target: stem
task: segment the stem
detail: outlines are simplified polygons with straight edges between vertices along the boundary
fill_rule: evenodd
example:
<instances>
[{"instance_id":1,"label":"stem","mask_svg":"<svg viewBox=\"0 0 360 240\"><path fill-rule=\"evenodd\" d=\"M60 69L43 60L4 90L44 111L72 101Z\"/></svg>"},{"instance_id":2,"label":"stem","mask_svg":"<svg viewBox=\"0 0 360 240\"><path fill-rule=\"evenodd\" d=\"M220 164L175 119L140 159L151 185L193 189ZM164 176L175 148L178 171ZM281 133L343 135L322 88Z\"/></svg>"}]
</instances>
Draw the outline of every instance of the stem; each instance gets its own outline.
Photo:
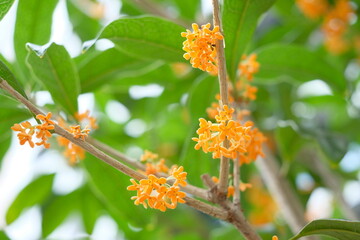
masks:
<instances>
[{"instance_id":1,"label":"stem","mask_svg":"<svg viewBox=\"0 0 360 240\"><path fill-rule=\"evenodd\" d=\"M234 188L235 192L234 190L233 202L234 206L238 208L240 207L240 188L239 190L240 182L240 173L239 158L239 154L238 152L237 157L234 161L233 170Z\"/></svg>"},{"instance_id":2,"label":"stem","mask_svg":"<svg viewBox=\"0 0 360 240\"><path fill-rule=\"evenodd\" d=\"M63 137L67 139L73 143L81 147L94 156L99 159L118 170L127 175L137 180L146 179L146 176L136 171L121 163L112 157L99 150L89 143L85 141L80 138L76 138L70 133L58 125L56 123L55 126L54 132ZM226 220L227 213L220 209L200 201L194 199L190 197L185 197L186 204L204 213L212 216L218 218ZM46 115L32 103L11 87L4 79L0 78L0 88L5 90L28 108L32 113L36 115L41 114Z\"/></svg>"},{"instance_id":3,"label":"stem","mask_svg":"<svg viewBox=\"0 0 360 240\"><path fill-rule=\"evenodd\" d=\"M217 60L218 70L218 74L220 89L220 97L219 104L221 108L225 105L229 105L228 98L228 89L226 75L226 65L223 40L217 40L216 43ZM229 159L223 156L222 155L220 162L220 169L218 189L220 194L225 196L227 189L228 184L229 166ZM212 0L213 6L213 18L214 26L219 26L221 32L222 32L221 23L220 19L219 14L220 13L218 0ZM230 146L228 140L224 140L224 147L227 148Z\"/></svg>"},{"instance_id":4,"label":"stem","mask_svg":"<svg viewBox=\"0 0 360 240\"><path fill-rule=\"evenodd\" d=\"M260 173L264 179L266 184L273 196L276 201L278 206L284 217L287 221L293 233L298 233L306 223L304 216L304 210L299 200L295 195L285 178L281 175L280 171L280 167L276 160L272 155L266 145L263 145L263 148L266 158L267 159L259 157L256 162L258 168Z\"/></svg>"},{"instance_id":5,"label":"stem","mask_svg":"<svg viewBox=\"0 0 360 240\"><path fill-rule=\"evenodd\" d=\"M120 159L124 162L134 167L143 171L146 171L145 166L138 161L129 157L124 154L105 144L97 140L90 137L89 138L88 136L87 141L95 147L104 152L118 159ZM194 186L188 183L185 187L181 187L182 190L197 197L201 198L205 200L207 199L207 192L205 189ZM157 176L162 177L168 178L168 175L164 173L159 173L155 175L159 175Z\"/></svg>"}]
</instances>

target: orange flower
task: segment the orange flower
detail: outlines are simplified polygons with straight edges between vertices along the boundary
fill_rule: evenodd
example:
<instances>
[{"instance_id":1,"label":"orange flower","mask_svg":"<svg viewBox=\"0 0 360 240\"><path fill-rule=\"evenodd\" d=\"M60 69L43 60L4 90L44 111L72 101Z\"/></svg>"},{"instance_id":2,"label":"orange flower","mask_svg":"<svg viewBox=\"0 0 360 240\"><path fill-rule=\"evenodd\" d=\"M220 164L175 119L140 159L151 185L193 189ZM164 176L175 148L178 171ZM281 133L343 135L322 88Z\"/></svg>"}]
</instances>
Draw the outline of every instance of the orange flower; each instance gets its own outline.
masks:
<instances>
[{"instance_id":1,"label":"orange flower","mask_svg":"<svg viewBox=\"0 0 360 240\"><path fill-rule=\"evenodd\" d=\"M255 87L250 85L246 85L246 89L244 93L243 94L244 98L250 99L251 100L255 100L256 98L256 94L258 90L257 87Z\"/></svg>"},{"instance_id":2,"label":"orange flower","mask_svg":"<svg viewBox=\"0 0 360 240\"><path fill-rule=\"evenodd\" d=\"M184 59L189 60L190 58L190 62L194 68L198 68L204 71L206 71L216 76L218 69L217 70L216 49L216 41L224 39L223 38L217 25L210 31L210 23L201 26L201 30L197 24L193 23L192 25L193 31L187 30L187 32L182 32L180 36L188 38L183 42L183 50L187 52L184 55Z\"/></svg>"},{"instance_id":3,"label":"orange flower","mask_svg":"<svg viewBox=\"0 0 360 240\"><path fill-rule=\"evenodd\" d=\"M181 167L175 168L170 172L170 175L177 180L174 182L174 186L175 186L179 185L184 187L185 185L186 187L187 183L185 180L186 180L187 172L182 171L184 170L183 166L179 166Z\"/></svg>"},{"instance_id":4,"label":"orange flower","mask_svg":"<svg viewBox=\"0 0 360 240\"><path fill-rule=\"evenodd\" d=\"M59 145L65 147L65 149L63 153L65 157L69 160L70 165L74 165L75 164L79 161L84 159L85 157L85 150L80 147L77 145L71 142L67 139L63 137L59 136L57 139ZM86 127L83 129L81 129L80 125L70 126L68 126L66 122L61 118L59 118L58 121L59 125L65 129L69 132L76 138L80 138L85 141L85 137L89 134L90 130ZM80 122L85 121L83 120L89 119L88 114L89 111L84 112L86 113L80 114L75 114L75 118ZM95 121L95 118L93 118L93 121Z\"/></svg>"},{"instance_id":5,"label":"orange flower","mask_svg":"<svg viewBox=\"0 0 360 240\"><path fill-rule=\"evenodd\" d=\"M245 77L248 81L251 81L253 79L253 75L259 71L260 64L256 60L257 56L256 54L252 54L248 57L245 55L242 56L243 61L239 64L240 75Z\"/></svg>"},{"instance_id":6,"label":"orange flower","mask_svg":"<svg viewBox=\"0 0 360 240\"><path fill-rule=\"evenodd\" d=\"M54 124L56 123L51 120L50 121L51 115L50 111L46 116L40 114L35 117L43 122L43 123L38 125L32 126L30 122L27 121L20 124L15 124L10 128L14 131L19 131L18 135L17 135L21 145L23 145L27 142L29 143L30 147L34 147L35 145L33 141L32 142L32 138L35 132L35 137L41 140L40 142L36 142L37 147L38 146L42 145L46 148L49 148L51 144L47 143L48 138L52 136L52 134L48 131L55 129Z\"/></svg>"},{"instance_id":7,"label":"orange flower","mask_svg":"<svg viewBox=\"0 0 360 240\"><path fill-rule=\"evenodd\" d=\"M158 158L158 154L153 153L147 150L146 149L144 153L141 157L140 161L153 161Z\"/></svg>"},{"instance_id":8,"label":"orange flower","mask_svg":"<svg viewBox=\"0 0 360 240\"><path fill-rule=\"evenodd\" d=\"M90 112L88 109L87 111L81 114L77 113L75 113L75 117L77 121L86 125L89 125L91 129L97 129L98 127L97 123L96 122L96 118L90 116Z\"/></svg>"},{"instance_id":9,"label":"orange flower","mask_svg":"<svg viewBox=\"0 0 360 240\"><path fill-rule=\"evenodd\" d=\"M180 191L180 187L177 186L176 181L171 187L167 183L167 179L163 178L159 178L154 175L149 175L147 179L141 179L138 184L134 179L130 179L133 185L128 186L127 190L137 192L136 196L131 197L132 200L135 200L134 203L136 205L142 204L146 209L148 206L151 208L157 209L164 212L168 208L172 209L176 208L178 202L181 203L185 203L184 197L186 196L186 193ZM183 167L174 170L176 176L183 175L182 174ZM178 178L182 179L181 176Z\"/></svg>"},{"instance_id":10,"label":"orange flower","mask_svg":"<svg viewBox=\"0 0 360 240\"><path fill-rule=\"evenodd\" d=\"M328 4L327 0L296 0L296 4L298 5L298 8L302 11L305 16L311 19L315 19L320 17L324 15L328 9Z\"/></svg>"},{"instance_id":11,"label":"orange flower","mask_svg":"<svg viewBox=\"0 0 360 240\"><path fill-rule=\"evenodd\" d=\"M272 240L279 240L277 236L275 234L272 238Z\"/></svg>"}]
</instances>

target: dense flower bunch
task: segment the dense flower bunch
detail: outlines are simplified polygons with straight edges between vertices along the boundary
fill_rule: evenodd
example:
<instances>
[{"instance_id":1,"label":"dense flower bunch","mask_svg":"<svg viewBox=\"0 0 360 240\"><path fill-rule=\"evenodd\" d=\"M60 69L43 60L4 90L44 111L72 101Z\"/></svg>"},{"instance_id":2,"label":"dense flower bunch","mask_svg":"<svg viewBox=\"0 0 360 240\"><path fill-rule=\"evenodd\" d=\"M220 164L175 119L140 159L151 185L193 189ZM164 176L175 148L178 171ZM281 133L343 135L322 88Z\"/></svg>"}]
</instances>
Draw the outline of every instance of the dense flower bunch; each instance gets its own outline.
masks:
<instances>
[{"instance_id":1,"label":"dense flower bunch","mask_svg":"<svg viewBox=\"0 0 360 240\"><path fill-rule=\"evenodd\" d=\"M162 159L158 159L158 154L153 153L147 150L146 149L144 153L141 157L141 161L146 163L146 169L144 173L147 175L155 174L160 173L169 173L170 168L165 164L165 159L161 158Z\"/></svg>"},{"instance_id":2,"label":"dense flower bunch","mask_svg":"<svg viewBox=\"0 0 360 240\"><path fill-rule=\"evenodd\" d=\"M324 0L297 0L297 4L301 11L308 17L312 19L323 17L322 27L321 28L324 35L324 43L329 52L336 54L340 54L346 51L350 47L350 42L346 41L344 37L349 28L351 17L354 13L354 10L349 0L335 0L334 6L329 6L328 1Z\"/></svg>"},{"instance_id":3,"label":"dense flower bunch","mask_svg":"<svg viewBox=\"0 0 360 240\"><path fill-rule=\"evenodd\" d=\"M255 74L259 71L260 65L258 61L257 63L257 55L255 54L251 54L250 56L244 55L242 56L242 60L240 63L238 68L240 73L239 78L239 79L236 84L236 90L241 93L241 97L242 96L244 100L255 100L256 98L257 88L253 86L251 86L250 82L252 82L254 74Z\"/></svg>"},{"instance_id":4,"label":"dense flower bunch","mask_svg":"<svg viewBox=\"0 0 360 240\"><path fill-rule=\"evenodd\" d=\"M69 126L63 119L59 118L58 121L59 125L65 129L69 132L74 135L75 138L80 138L84 140L91 130L91 129L95 129L98 127L96 123L96 119L89 116L89 110L84 113L80 114L76 113L75 117L78 122L83 125L88 124L82 129L80 125ZM59 136L58 135L57 140L59 145L65 147L65 151L63 152L64 156L68 159L70 164L72 165L76 164L80 160L85 159L85 150L63 137ZM88 125L91 127L89 129Z\"/></svg>"},{"instance_id":5,"label":"dense flower bunch","mask_svg":"<svg viewBox=\"0 0 360 240\"><path fill-rule=\"evenodd\" d=\"M50 112L45 116L40 114L35 117L43 123L41 124L36 125L32 126L30 122L26 121L20 124L15 124L10 128L14 131L18 131L19 133L17 135L21 145L23 145L27 142L29 143L30 147L34 148L35 145L33 141L33 136L35 133L35 137L41 140L40 142L36 142L37 147L38 146L42 145L46 148L50 148L50 144L47 142L48 138L52 136L50 130L53 130L55 122L54 122L50 119L52 115Z\"/></svg>"},{"instance_id":6,"label":"dense flower bunch","mask_svg":"<svg viewBox=\"0 0 360 240\"><path fill-rule=\"evenodd\" d=\"M251 126L244 126L237 122L231 119L234 112L234 109L224 105L223 110L219 112L219 114L215 116L217 123L213 123L202 118L199 119L200 123L200 128L197 130L198 138L191 138L197 142L194 149L198 150L201 148L205 153L212 152L212 158L218 158L224 156L228 158L235 159L239 156L237 155L246 153L246 149L249 144L251 144L251 136L248 134ZM228 141L228 146L226 146L225 141Z\"/></svg>"},{"instance_id":7,"label":"dense flower bunch","mask_svg":"<svg viewBox=\"0 0 360 240\"><path fill-rule=\"evenodd\" d=\"M329 5L327 1L328 0L296 0L296 3L305 16L311 19L316 19L322 16L327 12Z\"/></svg>"},{"instance_id":8,"label":"dense flower bunch","mask_svg":"<svg viewBox=\"0 0 360 240\"><path fill-rule=\"evenodd\" d=\"M183 50L187 52L184 55L184 59L189 60L190 58L190 62L194 68L198 68L204 71L206 71L216 76L218 70L217 66L216 51L216 41L224 39L219 30L219 26L215 26L212 31L210 28L210 23L201 26L201 29L196 23L192 24L193 32L189 30L186 32L182 32L181 35L182 37L186 37L186 39L183 43Z\"/></svg>"},{"instance_id":9,"label":"dense flower bunch","mask_svg":"<svg viewBox=\"0 0 360 240\"><path fill-rule=\"evenodd\" d=\"M152 174L149 175L147 179L141 179L138 184L134 179L129 179L133 185L128 186L127 190L132 191L136 191L138 194L130 199L135 200L134 203L136 205L142 204L145 208L149 207L155 209L165 212L168 208L173 209L177 207L177 203L185 203L184 197L187 196L185 192L180 191L180 186L187 186L186 177L187 173L182 170L184 170L182 166L172 169L168 178L161 177L159 178ZM168 184L169 180L175 180L172 184Z\"/></svg>"}]
</instances>

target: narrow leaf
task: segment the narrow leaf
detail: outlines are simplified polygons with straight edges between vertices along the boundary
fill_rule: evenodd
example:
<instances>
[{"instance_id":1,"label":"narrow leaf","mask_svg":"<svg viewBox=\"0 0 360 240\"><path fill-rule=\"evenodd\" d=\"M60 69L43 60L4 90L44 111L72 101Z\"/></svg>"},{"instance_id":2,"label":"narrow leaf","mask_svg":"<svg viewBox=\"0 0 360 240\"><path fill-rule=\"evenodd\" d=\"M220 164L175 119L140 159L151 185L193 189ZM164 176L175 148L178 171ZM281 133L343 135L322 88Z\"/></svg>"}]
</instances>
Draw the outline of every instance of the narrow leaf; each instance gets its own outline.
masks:
<instances>
[{"instance_id":1,"label":"narrow leaf","mask_svg":"<svg viewBox=\"0 0 360 240\"><path fill-rule=\"evenodd\" d=\"M1 60L0 62L0 81L5 80L16 90L22 95L26 98L27 98L22 86L17 80L13 74L7 66Z\"/></svg>"},{"instance_id":2,"label":"narrow leaf","mask_svg":"<svg viewBox=\"0 0 360 240\"><path fill-rule=\"evenodd\" d=\"M56 196L45 206L43 210L42 227L42 235L45 239L49 235L75 210L80 208L81 193L80 190L75 190L75 191L63 196Z\"/></svg>"},{"instance_id":3,"label":"narrow leaf","mask_svg":"<svg viewBox=\"0 0 360 240\"><path fill-rule=\"evenodd\" d=\"M225 38L225 52L227 64L228 73L231 80L235 80L235 76L240 59L253 35L258 23L260 16L271 7L275 0L228 0L224 1L223 20L223 27Z\"/></svg>"},{"instance_id":4,"label":"narrow leaf","mask_svg":"<svg viewBox=\"0 0 360 240\"><path fill-rule=\"evenodd\" d=\"M58 0L41 0L43 1L35 0L19 0L17 11L17 15L15 27L14 40L14 45L17 61L21 70L22 70L24 80L28 82L29 78L29 72L26 66L25 61L27 54L26 43L29 42L41 45L47 43L50 39L52 20L52 15Z\"/></svg>"},{"instance_id":5,"label":"narrow leaf","mask_svg":"<svg viewBox=\"0 0 360 240\"><path fill-rule=\"evenodd\" d=\"M0 20L2 20L2 19L6 14L12 5L14 1L15 0L2 0L2 2L0 2Z\"/></svg>"},{"instance_id":6,"label":"narrow leaf","mask_svg":"<svg viewBox=\"0 0 360 240\"><path fill-rule=\"evenodd\" d=\"M256 81L264 83L272 83L279 80L279 76L286 76L299 82L303 82L316 79L320 79L326 82L332 86L334 90L340 91L344 90L346 82L340 70L336 67L329 63L320 55L301 46L293 45L274 44L260 49L257 52L260 65L260 70L256 76Z\"/></svg>"},{"instance_id":7,"label":"narrow leaf","mask_svg":"<svg viewBox=\"0 0 360 240\"><path fill-rule=\"evenodd\" d=\"M172 62L179 62L184 61L183 56L182 43L184 40L180 35L185 29L179 25L163 19L155 17L142 17L138 18L122 18L111 23L104 29L99 38L105 38L114 42L119 49L127 54L146 59L159 59Z\"/></svg>"},{"instance_id":8,"label":"narrow leaf","mask_svg":"<svg viewBox=\"0 0 360 240\"><path fill-rule=\"evenodd\" d=\"M74 64L68 53L64 47L53 43L45 51L45 53L41 52L41 53L31 45L29 45L30 50L27 61L34 74L50 93L55 103L61 105L66 112L73 115L78 109L77 98L80 91L79 82L79 78Z\"/></svg>"},{"instance_id":9,"label":"narrow leaf","mask_svg":"<svg viewBox=\"0 0 360 240\"><path fill-rule=\"evenodd\" d=\"M83 92L87 92L92 91L101 86L107 84L111 81L123 76L134 74L139 71L139 69L144 67L149 62L135 58L129 56L125 54L114 48L111 48L94 56L92 55L79 64L79 75L81 84L81 88Z\"/></svg>"},{"instance_id":10,"label":"narrow leaf","mask_svg":"<svg viewBox=\"0 0 360 240\"><path fill-rule=\"evenodd\" d=\"M36 179L24 188L19 194L8 210L6 214L6 220L7 224L10 224L17 219L20 215L25 209L34 205L42 203L48 196L50 194L54 177L54 173L49 175L45 175L40 177Z\"/></svg>"},{"instance_id":11,"label":"narrow leaf","mask_svg":"<svg viewBox=\"0 0 360 240\"><path fill-rule=\"evenodd\" d=\"M304 236L315 235L319 234L328 236L333 237L339 240L351 240L360 239L360 222L340 220L330 219L326 220L315 220L306 225L298 234L290 240L295 240L300 238Z\"/></svg>"}]
</instances>

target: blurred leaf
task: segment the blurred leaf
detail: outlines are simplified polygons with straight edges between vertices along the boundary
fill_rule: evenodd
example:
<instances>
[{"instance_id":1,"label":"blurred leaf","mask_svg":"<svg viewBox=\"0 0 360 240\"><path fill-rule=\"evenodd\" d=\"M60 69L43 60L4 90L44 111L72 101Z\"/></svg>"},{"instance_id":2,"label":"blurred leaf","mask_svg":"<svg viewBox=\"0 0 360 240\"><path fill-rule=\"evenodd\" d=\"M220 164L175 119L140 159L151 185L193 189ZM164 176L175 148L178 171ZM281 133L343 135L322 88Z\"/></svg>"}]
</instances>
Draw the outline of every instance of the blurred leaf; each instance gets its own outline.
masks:
<instances>
[{"instance_id":1,"label":"blurred leaf","mask_svg":"<svg viewBox=\"0 0 360 240\"><path fill-rule=\"evenodd\" d=\"M0 81L1 83L1 79L6 80L10 86L11 86L18 92L26 98L27 98L22 86L17 80L13 74L7 66L1 60L0 63Z\"/></svg>"},{"instance_id":2,"label":"blurred leaf","mask_svg":"<svg viewBox=\"0 0 360 240\"><path fill-rule=\"evenodd\" d=\"M180 62L184 61L182 56L184 53L182 49L182 44L183 40L180 34L185 30L183 27L169 21L155 17L141 17L137 18L123 18L110 23L102 32L99 38L105 38L113 41L120 50L130 55L146 59L159 59L172 62Z\"/></svg>"},{"instance_id":3,"label":"blurred leaf","mask_svg":"<svg viewBox=\"0 0 360 240\"><path fill-rule=\"evenodd\" d=\"M54 174L44 175L36 179L26 186L18 195L7 211L6 216L6 224L10 224L16 220L25 209L34 205L40 204L48 197L51 192L52 184L53 184Z\"/></svg>"},{"instance_id":4,"label":"blurred leaf","mask_svg":"<svg viewBox=\"0 0 360 240\"><path fill-rule=\"evenodd\" d=\"M86 233L91 234L93 231L95 224L97 220L101 215L104 210L104 209L101 203L88 188L84 188L81 198L82 198L81 203L81 205L82 217Z\"/></svg>"},{"instance_id":5,"label":"blurred leaf","mask_svg":"<svg viewBox=\"0 0 360 240\"><path fill-rule=\"evenodd\" d=\"M131 236L136 233L129 229L129 224L138 227L143 227L149 220L149 212L144 212L150 210L144 210L142 206L135 206L130 198L134 195L134 193L126 190L127 186L131 185L130 178L117 170L95 158L92 156L87 156L86 160L82 162L88 174L90 187L107 208L112 216L117 222L119 226L126 236Z\"/></svg>"},{"instance_id":6,"label":"blurred leaf","mask_svg":"<svg viewBox=\"0 0 360 240\"><path fill-rule=\"evenodd\" d=\"M2 0L2 2L0 4L0 22L2 19L6 14L12 5L14 1L15 0Z\"/></svg>"},{"instance_id":7,"label":"blurred leaf","mask_svg":"<svg viewBox=\"0 0 360 240\"><path fill-rule=\"evenodd\" d=\"M225 52L228 72L230 79L234 81L240 59L253 35L258 23L260 16L271 7L275 0L228 0L224 1L223 20L223 27L225 38Z\"/></svg>"},{"instance_id":8,"label":"blurred leaf","mask_svg":"<svg viewBox=\"0 0 360 240\"><path fill-rule=\"evenodd\" d=\"M117 78L139 74L139 69L144 68L149 61L140 60L129 56L125 54L114 48L112 48L94 55L92 55L87 59L86 57L79 65L79 74L82 92L87 92L92 91L101 86L106 85Z\"/></svg>"},{"instance_id":9,"label":"blurred leaf","mask_svg":"<svg viewBox=\"0 0 360 240\"><path fill-rule=\"evenodd\" d=\"M211 232L211 240L215 240L230 239L245 240L245 238L240 234L238 233L240 232L231 226L223 226L225 227L214 229Z\"/></svg>"},{"instance_id":10,"label":"blurred leaf","mask_svg":"<svg viewBox=\"0 0 360 240\"><path fill-rule=\"evenodd\" d=\"M0 134L1 132L0 139L0 164L3 159L4 154L7 152L10 145L11 139L11 134L12 130L9 128L16 123L18 123L31 117L31 114L27 110L23 108L19 108L19 103L13 99L9 97L5 96L0 96Z\"/></svg>"},{"instance_id":11,"label":"blurred leaf","mask_svg":"<svg viewBox=\"0 0 360 240\"><path fill-rule=\"evenodd\" d=\"M196 136L196 130L198 127L199 123L198 119L202 117L206 117L206 108L211 106L211 103L216 101L215 95L218 90L218 83L216 77L208 76L204 74L195 81L190 91L187 104L189 111L191 122L190 126L188 127L189 131L184 143L182 150L180 164L183 165L188 173L188 179L192 184L200 186L202 183L200 176L205 173L213 174L217 172L218 159L212 159L211 154L206 154L202 151L193 149L196 143L191 138Z\"/></svg>"},{"instance_id":12,"label":"blurred leaf","mask_svg":"<svg viewBox=\"0 0 360 240\"><path fill-rule=\"evenodd\" d=\"M89 16L80 9L77 5L72 2L74 1L67 1L67 8L69 13L69 17L71 22L73 26L73 30L77 33L82 41L90 40L95 38L102 27L99 21L99 20L93 18Z\"/></svg>"},{"instance_id":13,"label":"blurred leaf","mask_svg":"<svg viewBox=\"0 0 360 240\"><path fill-rule=\"evenodd\" d=\"M295 155L297 154L298 150L302 148L304 141L294 129L297 126L293 126L290 124L287 126L277 127L275 131L276 141L277 144L282 155L284 160L290 161L294 160Z\"/></svg>"},{"instance_id":14,"label":"blurred leaf","mask_svg":"<svg viewBox=\"0 0 360 240\"><path fill-rule=\"evenodd\" d=\"M74 211L79 209L81 205L81 190L76 190L68 194L60 196L55 196L45 205L43 209L42 224L42 237L45 238L53 232L59 225L63 223L66 218Z\"/></svg>"},{"instance_id":15,"label":"blurred leaf","mask_svg":"<svg viewBox=\"0 0 360 240\"><path fill-rule=\"evenodd\" d=\"M122 0L121 3L121 14L124 14L130 16L135 16L140 15L144 13L133 0Z\"/></svg>"},{"instance_id":16,"label":"blurred leaf","mask_svg":"<svg viewBox=\"0 0 360 240\"><path fill-rule=\"evenodd\" d=\"M31 49L28 56L27 61L34 74L43 84L50 93L55 103L61 105L66 112L72 115L78 110L77 96L80 92L79 79L75 66L66 49L62 46L53 43L43 52L39 53L38 50L31 46L28 47Z\"/></svg>"},{"instance_id":17,"label":"blurred leaf","mask_svg":"<svg viewBox=\"0 0 360 240\"><path fill-rule=\"evenodd\" d=\"M6 235L4 231L0 231L0 240L10 240L10 238Z\"/></svg>"},{"instance_id":18,"label":"blurred leaf","mask_svg":"<svg viewBox=\"0 0 360 240\"><path fill-rule=\"evenodd\" d=\"M14 38L14 45L16 56L17 62L22 72L22 76L21 80L29 82L29 75L30 75L25 63L26 55L27 57L26 43L31 42L40 45L44 44L48 42L50 38L52 22L52 14L59 0L41 0L43 1L35 0L19 0L17 11Z\"/></svg>"},{"instance_id":19,"label":"blurred leaf","mask_svg":"<svg viewBox=\"0 0 360 240\"><path fill-rule=\"evenodd\" d=\"M348 150L349 141L346 136L345 136L340 133L335 133L324 130L317 130L319 131L314 131L314 135L322 149L329 158L335 161L341 161L341 160L347 152Z\"/></svg>"},{"instance_id":20,"label":"blurred leaf","mask_svg":"<svg viewBox=\"0 0 360 240\"><path fill-rule=\"evenodd\" d=\"M200 9L200 1L198 0L173 0L176 6L177 6L181 16L192 21L195 19L196 19L196 15L197 13Z\"/></svg>"},{"instance_id":21,"label":"blurred leaf","mask_svg":"<svg viewBox=\"0 0 360 240\"><path fill-rule=\"evenodd\" d=\"M311 51L304 47L295 45L291 45L273 44L260 49L257 51L258 59L257 59L260 64L260 71L256 74L255 81L263 83L273 83L279 80L279 76L287 76L299 82L304 82L309 80L320 79L331 85L335 91L340 92L344 90L346 82L340 70L330 64L321 56L312 51Z\"/></svg>"},{"instance_id":22,"label":"blurred leaf","mask_svg":"<svg viewBox=\"0 0 360 240\"><path fill-rule=\"evenodd\" d=\"M324 235L332 237L341 240L351 240L360 239L360 222L340 220L328 219L326 220L315 220L306 225L297 235L291 238L291 240L295 240L300 238L304 236L315 235L319 234L320 235Z\"/></svg>"}]
</instances>

